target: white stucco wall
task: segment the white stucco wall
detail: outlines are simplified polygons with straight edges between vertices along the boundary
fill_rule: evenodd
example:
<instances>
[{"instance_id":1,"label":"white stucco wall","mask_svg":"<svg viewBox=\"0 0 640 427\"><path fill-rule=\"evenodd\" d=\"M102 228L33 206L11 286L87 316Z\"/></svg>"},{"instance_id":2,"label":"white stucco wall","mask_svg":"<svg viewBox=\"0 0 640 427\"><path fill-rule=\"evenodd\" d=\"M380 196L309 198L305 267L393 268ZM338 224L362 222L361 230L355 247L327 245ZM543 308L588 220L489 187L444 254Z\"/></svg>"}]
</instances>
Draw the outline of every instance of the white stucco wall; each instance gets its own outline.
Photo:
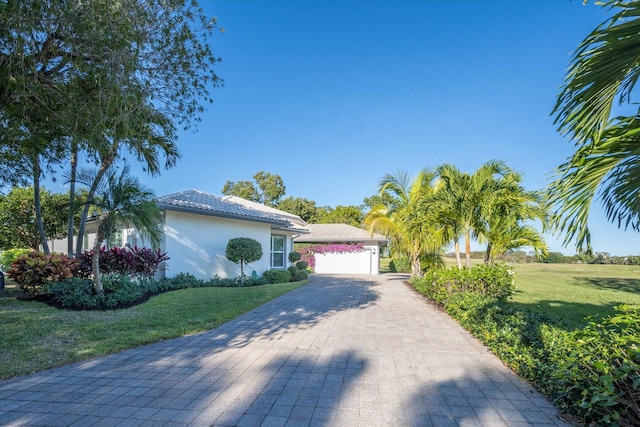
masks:
<instances>
[{"instance_id":1,"label":"white stucco wall","mask_svg":"<svg viewBox=\"0 0 640 427\"><path fill-rule=\"evenodd\" d=\"M208 280L216 275L220 277L240 277L240 266L227 260L225 254L227 244L230 239L240 237L247 237L257 240L262 245L263 253L262 259L244 266L245 275L250 275L254 270L259 275L270 268L270 247L272 234L285 235L285 260L291 249L291 234L278 231L272 231L270 225L261 223L171 211L166 211L163 248L171 259L167 263L166 277L171 277L183 272L190 273L203 280Z\"/></svg>"},{"instance_id":2,"label":"white stucco wall","mask_svg":"<svg viewBox=\"0 0 640 427\"><path fill-rule=\"evenodd\" d=\"M170 258L166 263L166 270L159 272L159 276L172 277L180 273L189 273L203 280L208 280L216 275L220 277L240 277L240 266L227 260L225 254L227 244L230 239L240 237L247 237L257 240L262 245L263 255L260 260L244 266L244 273L250 276L253 270L259 275L270 268L271 235L285 236L285 269L289 266L288 255L293 247L293 233L288 231L272 230L270 224L172 211L166 211L163 229L163 240L161 246ZM120 229L122 241L113 243L123 245L152 246L136 229ZM50 242L50 246L54 247L56 252L66 253L66 238ZM85 242L89 249L93 248L95 237L95 231L88 229Z\"/></svg>"},{"instance_id":3,"label":"white stucco wall","mask_svg":"<svg viewBox=\"0 0 640 427\"><path fill-rule=\"evenodd\" d=\"M315 272L321 274L379 274L379 248L376 246L364 246L364 250L360 252L346 253L333 253L315 254Z\"/></svg>"}]
</instances>

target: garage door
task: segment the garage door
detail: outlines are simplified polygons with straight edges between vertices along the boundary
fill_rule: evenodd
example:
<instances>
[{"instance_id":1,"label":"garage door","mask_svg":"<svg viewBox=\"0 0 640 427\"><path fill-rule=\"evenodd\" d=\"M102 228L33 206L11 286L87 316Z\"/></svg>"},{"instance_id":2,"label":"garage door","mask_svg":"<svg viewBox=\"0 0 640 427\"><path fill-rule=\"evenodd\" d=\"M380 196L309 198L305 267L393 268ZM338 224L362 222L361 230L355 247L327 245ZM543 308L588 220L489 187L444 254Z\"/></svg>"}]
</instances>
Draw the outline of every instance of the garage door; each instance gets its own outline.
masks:
<instances>
[{"instance_id":1,"label":"garage door","mask_svg":"<svg viewBox=\"0 0 640 427\"><path fill-rule=\"evenodd\" d=\"M315 272L321 274L378 274L378 271L374 271L374 265L377 270L377 263L373 263L371 249L366 249L360 252L342 253L331 253L315 254Z\"/></svg>"}]
</instances>

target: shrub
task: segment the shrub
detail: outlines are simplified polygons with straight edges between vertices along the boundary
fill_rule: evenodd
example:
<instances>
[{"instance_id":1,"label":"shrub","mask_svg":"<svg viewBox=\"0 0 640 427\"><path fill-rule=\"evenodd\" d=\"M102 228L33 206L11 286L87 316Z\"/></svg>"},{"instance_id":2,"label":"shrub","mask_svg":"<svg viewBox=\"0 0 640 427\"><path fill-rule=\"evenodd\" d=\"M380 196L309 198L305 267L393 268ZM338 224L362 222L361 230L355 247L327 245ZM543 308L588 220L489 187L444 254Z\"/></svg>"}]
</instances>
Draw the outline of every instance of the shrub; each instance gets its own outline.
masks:
<instances>
[{"instance_id":1,"label":"shrub","mask_svg":"<svg viewBox=\"0 0 640 427\"><path fill-rule=\"evenodd\" d=\"M515 288L514 284L515 278L514 272L503 265L488 266L484 265L477 265L470 269L459 269L455 267L445 270L429 270L424 276L413 281L414 287L429 298L439 303L443 304L454 294L461 292L470 292L487 297L503 300L511 296Z\"/></svg>"},{"instance_id":2,"label":"shrub","mask_svg":"<svg viewBox=\"0 0 640 427\"><path fill-rule=\"evenodd\" d=\"M77 277L72 277L56 283L51 284L47 286L47 293L52 294L52 302L63 308L72 309L87 309L94 308L96 304L94 292L93 283L90 279Z\"/></svg>"},{"instance_id":3,"label":"shrub","mask_svg":"<svg viewBox=\"0 0 640 427\"><path fill-rule=\"evenodd\" d=\"M290 262L294 264L299 261L301 260L302 254L299 252L290 252L288 256L289 263Z\"/></svg>"},{"instance_id":4,"label":"shrub","mask_svg":"<svg viewBox=\"0 0 640 427\"><path fill-rule=\"evenodd\" d=\"M47 286L48 292L52 294L52 302L64 308L79 310L114 309L132 305L151 294L157 292L155 284L151 282L144 282L138 283L127 276L116 274L106 274L102 276L103 282L103 292L96 295L94 291L92 281L85 278L72 278Z\"/></svg>"},{"instance_id":5,"label":"shrub","mask_svg":"<svg viewBox=\"0 0 640 427\"><path fill-rule=\"evenodd\" d=\"M150 278L154 277L161 263L170 259L167 254L159 249L154 249L143 247L139 248L135 245L130 251L135 255L134 262L134 273L145 278Z\"/></svg>"},{"instance_id":6,"label":"shrub","mask_svg":"<svg viewBox=\"0 0 640 427\"><path fill-rule=\"evenodd\" d=\"M99 265L101 273L115 273L123 275L130 275L145 278L150 278L155 275L161 263L169 259L166 253L159 249L155 249L134 246L133 248L123 247L116 247L109 249L101 246L99 257ZM89 277L92 273L92 263L93 249L78 255L77 258L79 264L73 275L79 277Z\"/></svg>"},{"instance_id":7,"label":"shrub","mask_svg":"<svg viewBox=\"0 0 640 427\"><path fill-rule=\"evenodd\" d=\"M611 425L615 423L621 426L640 426L640 309L621 306L616 308L616 314L603 320L599 323L592 321L583 329L574 332L567 346L570 351L562 360L554 376L561 389L558 400L563 407L571 406L581 418L585 420L587 425Z\"/></svg>"},{"instance_id":8,"label":"shrub","mask_svg":"<svg viewBox=\"0 0 640 427\"><path fill-rule=\"evenodd\" d=\"M529 311L517 309L504 302L469 292L461 292L451 296L444 305L447 312L488 347L521 376L535 384L536 388L548 396L558 408L581 420L584 425L606 425L627 427L640 425L640 348L640 308L617 307L615 315L598 322L590 322L585 328L570 332L565 331L543 316Z\"/></svg>"},{"instance_id":9,"label":"shrub","mask_svg":"<svg viewBox=\"0 0 640 427\"><path fill-rule=\"evenodd\" d=\"M394 258L390 261L389 268L391 272L410 272L411 270L411 266L410 262L408 258Z\"/></svg>"},{"instance_id":10,"label":"shrub","mask_svg":"<svg viewBox=\"0 0 640 427\"><path fill-rule=\"evenodd\" d=\"M298 269L299 270L306 270L309 266L308 262L304 261L298 261L295 265Z\"/></svg>"},{"instance_id":11,"label":"shrub","mask_svg":"<svg viewBox=\"0 0 640 427\"><path fill-rule=\"evenodd\" d=\"M19 286L21 290L33 296L40 294L44 284L56 282L73 276L72 272L76 266L76 261L62 254L56 254L46 255L43 253L34 251L19 257L12 262L11 267L7 273L10 278Z\"/></svg>"},{"instance_id":12,"label":"shrub","mask_svg":"<svg viewBox=\"0 0 640 427\"><path fill-rule=\"evenodd\" d=\"M32 249L24 248L17 248L15 249L11 249L4 251L0 252L0 270L4 271L10 268L11 265L14 260L21 256L32 252Z\"/></svg>"},{"instance_id":13,"label":"shrub","mask_svg":"<svg viewBox=\"0 0 640 427\"><path fill-rule=\"evenodd\" d=\"M290 281L291 276L289 271L285 270L268 270L263 273L262 277L270 284L281 283L286 283Z\"/></svg>"},{"instance_id":14,"label":"shrub","mask_svg":"<svg viewBox=\"0 0 640 427\"><path fill-rule=\"evenodd\" d=\"M288 268L288 272L290 273L290 281L295 282L293 281L298 281L307 279L308 278L308 274L306 270L301 270L296 266L292 266Z\"/></svg>"}]
</instances>

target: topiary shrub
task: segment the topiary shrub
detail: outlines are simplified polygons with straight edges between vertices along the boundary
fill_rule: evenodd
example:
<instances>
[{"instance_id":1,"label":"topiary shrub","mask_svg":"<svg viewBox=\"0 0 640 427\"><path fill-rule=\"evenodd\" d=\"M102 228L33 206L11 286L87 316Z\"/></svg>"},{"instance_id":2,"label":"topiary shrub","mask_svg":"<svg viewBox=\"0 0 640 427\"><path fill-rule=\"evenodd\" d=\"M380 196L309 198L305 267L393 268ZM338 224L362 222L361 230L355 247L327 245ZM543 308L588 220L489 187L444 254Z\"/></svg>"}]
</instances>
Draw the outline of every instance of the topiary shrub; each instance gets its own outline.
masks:
<instances>
[{"instance_id":1,"label":"topiary shrub","mask_svg":"<svg viewBox=\"0 0 640 427\"><path fill-rule=\"evenodd\" d=\"M240 279L242 285L244 281L243 265L259 260L262 257L263 253L261 244L256 240L249 238L233 238L235 239L230 239L227 245L225 254L228 260L237 264L239 263L241 268L241 274Z\"/></svg>"},{"instance_id":2,"label":"topiary shrub","mask_svg":"<svg viewBox=\"0 0 640 427\"><path fill-rule=\"evenodd\" d=\"M299 270L306 270L309 266L309 264L305 261L298 261L295 265L298 269Z\"/></svg>"},{"instance_id":3,"label":"topiary shrub","mask_svg":"<svg viewBox=\"0 0 640 427\"><path fill-rule=\"evenodd\" d=\"M7 272L8 276L18 285L20 289L31 296L35 296L41 293L43 285L55 282L72 277L72 271L75 269L76 261L62 254L56 254L46 255L43 253L34 251L27 254L22 255L13 261L10 268Z\"/></svg>"},{"instance_id":4,"label":"topiary shrub","mask_svg":"<svg viewBox=\"0 0 640 427\"><path fill-rule=\"evenodd\" d=\"M286 283L290 281L291 275L289 271L285 270L268 270L263 273L262 277L270 284L281 283Z\"/></svg>"},{"instance_id":5,"label":"topiary shrub","mask_svg":"<svg viewBox=\"0 0 640 427\"><path fill-rule=\"evenodd\" d=\"M302 254L299 252L295 252L295 251L289 253L288 258L289 262L290 262L295 265L300 259L301 261Z\"/></svg>"}]
</instances>

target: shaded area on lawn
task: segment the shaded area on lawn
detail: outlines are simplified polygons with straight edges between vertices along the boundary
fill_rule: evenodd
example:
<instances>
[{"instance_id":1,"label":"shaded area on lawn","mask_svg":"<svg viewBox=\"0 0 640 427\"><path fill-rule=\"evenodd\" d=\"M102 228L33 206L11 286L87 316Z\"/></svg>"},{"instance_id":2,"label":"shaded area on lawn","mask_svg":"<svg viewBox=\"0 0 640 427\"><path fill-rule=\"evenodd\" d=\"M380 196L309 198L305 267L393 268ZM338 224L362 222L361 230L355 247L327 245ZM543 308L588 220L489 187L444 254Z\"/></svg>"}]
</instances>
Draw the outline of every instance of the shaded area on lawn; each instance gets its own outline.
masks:
<instances>
[{"instance_id":1,"label":"shaded area on lawn","mask_svg":"<svg viewBox=\"0 0 640 427\"><path fill-rule=\"evenodd\" d=\"M610 290L633 293L640 293L640 279L628 278L604 277L573 277L576 284L580 286L589 286L598 289L603 289Z\"/></svg>"},{"instance_id":2,"label":"shaded area on lawn","mask_svg":"<svg viewBox=\"0 0 640 427\"><path fill-rule=\"evenodd\" d=\"M568 331L572 331L584 327L588 322L591 316L595 319L599 319L613 315L615 312L615 307L626 303L626 301L610 301L598 304L592 303L570 302L562 300L540 300L529 303L509 302L508 305L514 308L521 310L530 311L542 315L542 322Z\"/></svg>"}]
</instances>

